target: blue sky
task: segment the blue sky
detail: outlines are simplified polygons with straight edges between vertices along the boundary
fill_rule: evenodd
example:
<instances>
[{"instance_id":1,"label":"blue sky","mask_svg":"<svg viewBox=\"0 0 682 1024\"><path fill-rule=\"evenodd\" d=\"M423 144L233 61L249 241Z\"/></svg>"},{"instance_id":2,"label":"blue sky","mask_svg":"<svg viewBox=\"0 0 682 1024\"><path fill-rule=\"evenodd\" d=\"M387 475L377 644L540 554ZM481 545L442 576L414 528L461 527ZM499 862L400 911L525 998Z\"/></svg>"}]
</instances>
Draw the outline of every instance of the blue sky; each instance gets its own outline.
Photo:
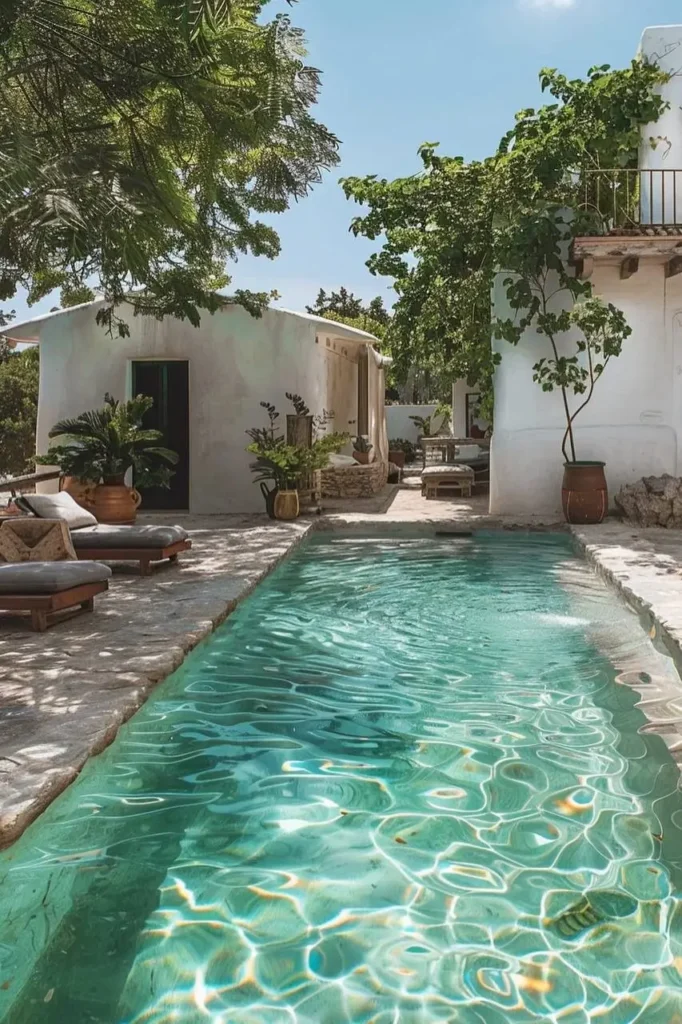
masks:
<instances>
[{"instance_id":1,"label":"blue sky","mask_svg":"<svg viewBox=\"0 0 682 1024\"><path fill-rule=\"evenodd\" d=\"M347 227L359 208L346 201L337 181L341 176L373 173L390 178L418 171L417 148L422 141L440 141L442 152L474 159L489 154L512 122L515 110L541 102L536 77L541 66L555 66L571 76L583 75L592 64L626 65L634 55L644 26L682 21L682 0L301 0L291 11L294 22L305 29L309 44L309 62L323 71L323 88L316 115L342 140L341 162L307 198L273 221L282 240L282 253L276 261L243 257L233 270L233 287L280 291L280 305L299 310L313 301L318 289L344 286L368 298L381 293L390 306L393 294L386 279L372 277L363 265L373 246L350 235ZM21 295L12 302L19 319L49 310L56 300L49 298L29 309ZM289 10L283 0L274 0L266 11Z\"/></svg>"}]
</instances>

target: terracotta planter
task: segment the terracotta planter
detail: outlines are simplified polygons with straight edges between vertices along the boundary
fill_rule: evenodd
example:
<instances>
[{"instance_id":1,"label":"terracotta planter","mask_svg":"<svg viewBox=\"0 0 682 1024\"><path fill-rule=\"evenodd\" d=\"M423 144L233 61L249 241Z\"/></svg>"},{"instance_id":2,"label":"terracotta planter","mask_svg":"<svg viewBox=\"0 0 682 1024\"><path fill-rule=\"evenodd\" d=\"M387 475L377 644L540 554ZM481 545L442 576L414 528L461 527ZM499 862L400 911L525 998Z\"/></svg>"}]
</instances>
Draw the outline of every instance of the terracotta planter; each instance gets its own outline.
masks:
<instances>
[{"instance_id":1,"label":"terracotta planter","mask_svg":"<svg viewBox=\"0 0 682 1024\"><path fill-rule=\"evenodd\" d=\"M299 498L297 490L279 490L274 500L274 515L276 519L283 520L292 520L298 517L299 513Z\"/></svg>"},{"instance_id":2,"label":"terracotta planter","mask_svg":"<svg viewBox=\"0 0 682 1024\"><path fill-rule=\"evenodd\" d=\"M405 452L401 450L389 450L389 462L401 469L403 469L405 464Z\"/></svg>"},{"instance_id":3,"label":"terracotta planter","mask_svg":"<svg viewBox=\"0 0 682 1024\"><path fill-rule=\"evenodd\" d=\"M353 456L357 463L364 465L368 465L370 460L370 452L362 452L354 451Z\"/></svg>"},{"instance_id":4,"label":"terracotta planter","mask_svg":"<svg viewBox=\"0 0 682 1024\"><path fill-rule=\"evenodd\" d=\"M562 502L564 514L567 522L577 525L597 524L603 521L608 511L608 493L603 462L577 462L565 463L562 491Z\"/></svg>"},{"instance_id":5,"label":"terracotta planter","mask_svg":"<svg viewBox=\"0 0 682 1024\"><path fill-rule=\"evenodd\" d=\"M93 504L89 507L99 522L107 524L130 524L135 522L137 510L141 502L141 496L134 488L130 488L123 484L100 484L94 489Z\"/></svg>"},{"instance_id":6,"label":"terracotta planter","mask_svg":"<svg viewBox=\"0 0 682 1024\"><path fill-rule=\"evenodd\" d=\"M88 481L83 481L73 477L67 476L60 479L59 491L64 491L70 494L78 504L87 509L92 510L94 499L94 493L97 485Z\"/></svg>"}]
</instances>

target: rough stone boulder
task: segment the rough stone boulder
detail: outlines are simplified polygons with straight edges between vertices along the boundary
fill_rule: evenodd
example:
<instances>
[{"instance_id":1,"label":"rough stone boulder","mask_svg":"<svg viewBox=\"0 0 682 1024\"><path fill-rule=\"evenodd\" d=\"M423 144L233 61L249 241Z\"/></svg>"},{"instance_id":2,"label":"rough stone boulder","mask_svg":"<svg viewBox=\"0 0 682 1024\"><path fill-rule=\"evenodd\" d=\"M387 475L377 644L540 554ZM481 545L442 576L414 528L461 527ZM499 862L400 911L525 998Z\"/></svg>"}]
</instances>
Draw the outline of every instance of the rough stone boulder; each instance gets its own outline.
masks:
<instances>
[{"instance_id":1,"label":"rough stone boulder","mask_svg":"<svg viewBox=\"0 0 682 1024\"><path fill-rule=\"evenodd\" d=\"M634 484L623 486L615 498L615 505L627 520L644 527L682 528L682 479L665 474L658 477L653 476L643 478Z\"/></svg>"}]
</instances>

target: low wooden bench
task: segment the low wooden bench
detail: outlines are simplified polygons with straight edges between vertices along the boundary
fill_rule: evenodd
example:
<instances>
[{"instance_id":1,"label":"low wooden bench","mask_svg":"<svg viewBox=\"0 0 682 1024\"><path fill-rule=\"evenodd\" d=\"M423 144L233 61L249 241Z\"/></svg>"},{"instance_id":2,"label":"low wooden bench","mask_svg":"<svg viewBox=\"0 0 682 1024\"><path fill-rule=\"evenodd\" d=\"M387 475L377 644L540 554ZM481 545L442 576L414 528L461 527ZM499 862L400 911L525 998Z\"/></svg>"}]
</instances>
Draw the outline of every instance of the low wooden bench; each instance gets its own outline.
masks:
<instances>
[{"instance_id":1,"label":"low wooden bench","mask_svg":"<svg viewBox=\"0 0 682 1024\"><path fill-rule=\"evenodd\" d=\"M463 497L471 497L475 476L473 469L465 465L443 465L428 467L422 471L422 495L429 500L439 497L441 492L447 490L455 491Z\"/></svg>"}]
</instances>

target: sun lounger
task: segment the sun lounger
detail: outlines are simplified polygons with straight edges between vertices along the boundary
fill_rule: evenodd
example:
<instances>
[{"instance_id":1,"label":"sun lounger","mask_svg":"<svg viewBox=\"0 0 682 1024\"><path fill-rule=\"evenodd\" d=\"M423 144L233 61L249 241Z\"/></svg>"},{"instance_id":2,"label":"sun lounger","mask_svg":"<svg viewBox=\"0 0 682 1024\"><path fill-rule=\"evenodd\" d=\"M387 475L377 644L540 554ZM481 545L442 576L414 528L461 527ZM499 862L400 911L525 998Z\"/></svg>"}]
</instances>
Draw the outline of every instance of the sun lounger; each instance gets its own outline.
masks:
<instances>
[{"instance_id":1,"label":"sun lounger","mask_svg":"<svg viewBox=\"0 0 682 1024\"><path fill-rule=\"evenodd\" d=\"M95 595L107 590L111 570L102 563L70 561L46 562L36 561L0 564L0 611L30 612L32 628L37 631L43 631L54 622L47 618L66 610L93 611Z\"/></svg>"},{"instance_id":2,"label":"sun lounger","mask_svg":"<svg viewBox=\"0 0 682 1024\"><path fill-rule=\"evenodd\" d=\"M178 526L137 525L131 526L101 525L80 528L71 531L71 539L79 559L97 559L106 561L121 560L139 562L141 575L149 575L151 571L151 563L167 559L171 562L177 561L179 553L191 548L191 543L185 530Z\"/></svg>"},{"instance_id":3,"label":"sun lounger","mask_svg":"<svg viewBox=\"0 0 682 1024\"><path fill-rule=\"evenodd\" d=\"M17 500L20 508L36 516L63 520L69 527L72 542L79 559L95 559L105 561L134 561L139 563L141 575L151 574L151 563L164 560L177 561L179 553L191 549L191 544L187 532L179 526L149 525L115 525L99 524L91 513L76 503L69 493L63 491L58 494L46 495L26 495Z\"/></svg>"}]
</instances>

